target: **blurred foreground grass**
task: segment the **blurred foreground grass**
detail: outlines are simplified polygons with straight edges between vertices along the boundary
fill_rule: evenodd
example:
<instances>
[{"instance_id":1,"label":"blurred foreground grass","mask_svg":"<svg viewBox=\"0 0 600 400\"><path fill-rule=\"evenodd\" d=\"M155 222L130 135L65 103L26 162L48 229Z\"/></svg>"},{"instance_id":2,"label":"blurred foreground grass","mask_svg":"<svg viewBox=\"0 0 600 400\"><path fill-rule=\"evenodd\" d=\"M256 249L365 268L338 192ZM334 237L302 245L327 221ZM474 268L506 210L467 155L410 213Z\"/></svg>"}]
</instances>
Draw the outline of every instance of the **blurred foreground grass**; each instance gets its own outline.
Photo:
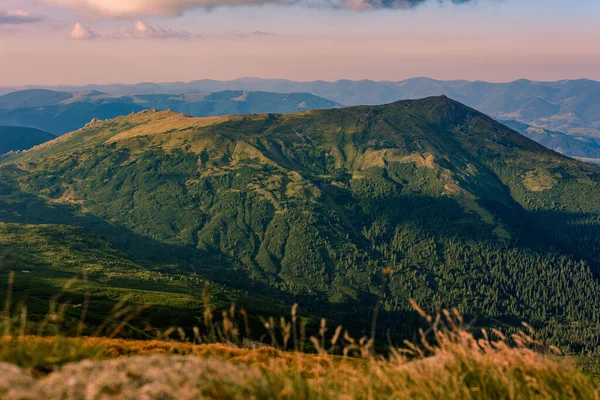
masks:
<instances>
[{"instance_id":1,"label":"blurred foreground grass","mask_svg":"<svg viewBox=\"0 0 600 400\"><path fill-rule=\"evenodd\" d=\"M87 295L81 307L79 321L65 332L65 312L70 304L61 302L61 293L52 299L47 316L34 326L28 326L27 308L21 304L20 314L11 315L11 297L14 275L10 274L4 309L0 319L0 399L232 399L592 399L600 399L600 382L590 374L583 373L575 364L586 367L579 359L563 357L557 348L544 346L536 341L534 331L525 323L523 331L507 336L494 329L474 333L463 325L462 317L456 310L446 311L434 318L424 312L411 300L413 307L429 325L428 331L418 330L416 342L405 341L401 347L392 347L385 355L375 351L374 336L355 339L341 327L330 329L324 319L314 336L307 334L305 322L299 319L294 305L289 319L264 319L264 327L271 345L251 340L246 335L249 330L246 311L232 308L219 313L211 307L208 283L203 294L204 315L190 337L183 329L173 327L164 332L152 331L157 340L130 340L116 338L143 308L127 305L126 298L113 307L109 318L94 330L95 337L81 336L90 330L85 319L89 304Z\"/></svg>"},{"instance_id":2,"label":"blurred foreground grass","mask_svg":"<svg viewBox=\"0 0 600 400\"><path fill-rule=\"evenodd\" d=\"M1 338L0 344L0 399L137 399L380 399L385 398L408 399L600 399L600 384L591 376L578 371L569 359L535 351L529 336L525 332L508 339L498 332L493 333L497 338L477 338L456 325L454 327L434 328L430 335L423 333L421 344L406 343L406 347L393 350L386 358L370 354L368 341L353 342L351 338L342 339L338 330L323 338L328 345L343 339L346 347L353 347L361 357L336 356L319 347L317 353L287 352L270 347L245 348L223 343L197 344L161 340L141 341L101 338L77 338L24 336ZM22 369L12 368L11 364L19 365Z\"/></svg>"}]
</instances>

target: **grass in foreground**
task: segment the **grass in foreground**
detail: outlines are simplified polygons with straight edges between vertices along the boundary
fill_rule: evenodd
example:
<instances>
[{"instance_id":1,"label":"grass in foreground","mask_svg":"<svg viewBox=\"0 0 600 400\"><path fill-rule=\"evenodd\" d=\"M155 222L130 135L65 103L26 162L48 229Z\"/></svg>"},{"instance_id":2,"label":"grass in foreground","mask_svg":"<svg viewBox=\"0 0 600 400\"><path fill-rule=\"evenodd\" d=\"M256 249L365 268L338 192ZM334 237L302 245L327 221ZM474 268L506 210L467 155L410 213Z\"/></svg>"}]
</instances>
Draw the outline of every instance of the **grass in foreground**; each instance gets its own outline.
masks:
<instances>
[{"instance_id":1,"label":"grass in foreground","mask_svg":"<svg viewBox=\"0 0 600 400\"><path fill-rule=\"evenodd\" d=\"M58 294L51 303L48 315L37 327L37 336L29 334L26 309L22 309L21 318L10 316L12 278L11 274L0 328L0 399L138 399L378 399L382 398L419 399L600 399L600 383L577 369L554 348L543 347L533 339L532 329L525 325L525 331L506 337L496 329L475 335L464 328L459 313L446 311L435 318L425 313L412 301L413 308L431 324L428 331L419 331L420 343L405 342L403 348L393 348L386 357L375 355L372 338L356 340L340 327L330 331L323 320L318 334L304 341L305 327L297 324L296 306L292 309L291 321L269 319L264 323L274 346L244 349L245 345L258 346L257 341L248 343L236 321L234 307L222 314L222 321L215 321L206 285L204 296L204 331L194 328L194 337L186 339L184 330L173 328L159 334L163 340L137 341L115 338L139 310L125 305L125 299L113 308L112 315L95 331L100 337L84 337L87 302L82 308L76 337L62 337L65 307ZM167 341L172 334L179 334L181 341ZM300 350L315 351L311 355Z\"/></svg>"},{"instance_id":2,"label":"grass in foreground","mask_svg":"<svg viewBox=\"0 0 600 400\"><path fill-rule=\"evenodd\" d=\"M29 369L39 358L57 356L66 362L81 359L86 361L68 364L44 377L34 378L25 371L12 370L1 363L0 397L13 399L36 398L43 394L46 399L78 398L223 399L376 399L384 398L431 399L600 399L600 387L594 379L578 371L568 362L553 355L545 355L535 351L535 343L527 332L507 338L495 331L478 338L462 329L458 315L446 314L432 321L431 333L421 332L421 344L406 343L405 349L395 349L388 358L373 357L368 340L356 342L338 329L332 335L313 340L320 354L285 352L269 347L245 349L225 344L196 344L162 341L131 341L118 339L41 337L6 337L0 341L0 359ZM319 343L334 346L342 342L347 352L366 357L354 358L330 355Z\"/></svg>"}]
</instances>

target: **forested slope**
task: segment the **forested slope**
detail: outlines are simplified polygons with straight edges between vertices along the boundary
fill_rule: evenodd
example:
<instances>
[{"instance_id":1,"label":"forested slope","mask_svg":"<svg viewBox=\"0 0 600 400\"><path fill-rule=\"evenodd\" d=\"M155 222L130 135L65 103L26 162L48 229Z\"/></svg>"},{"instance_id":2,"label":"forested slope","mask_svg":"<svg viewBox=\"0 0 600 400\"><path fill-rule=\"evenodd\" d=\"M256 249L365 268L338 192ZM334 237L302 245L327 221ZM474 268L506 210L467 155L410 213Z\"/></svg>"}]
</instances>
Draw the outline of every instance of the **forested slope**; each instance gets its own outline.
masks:
<instances>
[{"instance_id":1,"label":"forested slope","mask_svg":"<svg viewBox=\"0 0 600 400\"><path fill-rule=\"evenodd\" d=\"M301 303L308 315L331 317L360 331L370 331L372 311L379 295L383 299L379 327L396 338L413 333L418 320L407 301L412 297L429 312L456 306L474 326L491 325L509 330L524 320L534 324L541 336L576 349L598 346L600 287L600 169L556 154L472 109L442 96L375 107L360 107L286 115L258 115L194 119L172 112L145 112L105 122L98 122L25 153L2 160L3 196L29 196L69 210L76 218L63 221L101 235L130 259L150 270L204 277L246 293L279 299L284 304ZM57 214L38 212L34 222L26 217L32 210L4 200L4 220L15 223L59 223Z\"/></svg>"}]
</instances>

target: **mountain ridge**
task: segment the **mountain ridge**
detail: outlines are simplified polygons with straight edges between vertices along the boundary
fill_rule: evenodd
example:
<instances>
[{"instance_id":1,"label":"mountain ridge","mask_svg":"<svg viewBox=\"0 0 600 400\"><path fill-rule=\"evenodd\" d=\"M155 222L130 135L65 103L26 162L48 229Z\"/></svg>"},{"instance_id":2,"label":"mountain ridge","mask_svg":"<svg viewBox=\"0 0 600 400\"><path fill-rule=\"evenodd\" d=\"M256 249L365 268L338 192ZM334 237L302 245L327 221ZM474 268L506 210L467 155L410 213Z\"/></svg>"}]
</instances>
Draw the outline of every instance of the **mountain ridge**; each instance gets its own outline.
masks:
<instances>
[{"instance_id":1,"label":"mountain ridge","mask_svg":"<svg viewBox=\"0 0 600 400\"><path fill-rule=\"evenodd\" d=\"M600 115L597 106L600 102L600 82L587 79L551 81L534 81L523 79L502 83L479 81L455 80L446 81L427 78L415 78L399 81L350 80L301 82L273 79L242 78L231 81L199 80L189 82L157 83L147 83L135 85L91 85L80 87L66 86L57 88L64 90L98 90L120 95L135 92L166 93L176 94L194 92L211 92L223 90L263 90L273 92L308 92L347 106L384 104L399 100L445 94L498 119L510 119L549 130L563 132L570 134L594 136L600 136ZM539 112L531 101L537 99L554 106L539 115L531 112Z\"/></svg>"},{"instance_id":2,"label":"mountain ridge","mask_svg":"<svg viewBox=\"0 0 600 400\"><path fill-rule=\"evenodd\" d=\"M381 323L398 337L411 331L418 319L407 302L411 297L429 311L455 307L479 324L517 327L520 320L530 321L545 339L582 349L597 346L598 337L594 333L600 317L593 305L600 292L599 215L600 169L571 159L547 149L473 109L443 96L370 107L366 106L278 115L266 114L195 119L170 111L147 111L93 124L32 150L2 158L0 170L5 185L0 198L0 214L8 222L31 221L24 217L35 211L38 222L75 224L102 236L136 263L150 270L211 279L218 284L292 304L299 301L309 315L351 322L352 329L369 330L373 305L381 298ZM3 197L26 195L77 215L63 218ZM394 271L383 293L381 270Z\"/></svg>"},{"instance_id":3,"label":"mountain ridge","mask_svg":"<svg viewBox=\"0 0 600 400\"><path fill-rule=\"evenodd\" d=\"M35 105L47 107L49 111L42 116L37 109L16 109L0 96L0 123L2 119L2 108L10 108L3 118L11 125L23 125L37 120L41 129L61 133L77 129L93 118L104 119L152 108L169 109L195 116L249 114L265 112L286 113L309 109L337 108L341 105L384 104L399 100L445 94L494 117L500 121L513 121L530 126L525 128L512 124L519 132L544 144L548 147L570 156L592 162L596 159L599 147L595 138L600 117L594 105L600 103L600 83L589 80L566 80L554 82L541 82L522 79L508 83L472 82L464 80L442 81L421 77L398 82L365 80L359 81L341 80L333 82L296 82L288 80L264 80L256 78L244 78L225 82L205 80L159 84L118 85L60 88L71 92L52 93L45 90L20 92L23 99L19 99L19 92L5 96L5 100L17 97L12 102L18 105L27 105L26 101L34 101ZM49 126L55 119L64 120L68 116L68 121L77 120L76 124L61 127ZM52 111L59 99L60 109ZM249 90L268 90L271 92L254 92ZM332 98L337 102L328 102L326 98ZM87 111L79 110L84 104ZM99 89L113 94L103 94ZM33 94L35 99L28 100Z\"/></svg>"}]
</instances>

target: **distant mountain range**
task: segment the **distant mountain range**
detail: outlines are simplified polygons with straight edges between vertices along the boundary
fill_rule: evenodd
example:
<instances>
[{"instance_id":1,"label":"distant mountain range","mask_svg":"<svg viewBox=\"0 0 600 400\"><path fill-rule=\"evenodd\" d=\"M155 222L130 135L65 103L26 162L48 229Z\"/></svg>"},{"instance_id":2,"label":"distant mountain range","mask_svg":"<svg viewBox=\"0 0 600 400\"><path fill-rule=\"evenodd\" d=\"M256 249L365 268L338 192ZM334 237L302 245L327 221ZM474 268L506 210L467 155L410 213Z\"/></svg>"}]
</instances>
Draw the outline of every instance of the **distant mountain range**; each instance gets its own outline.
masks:
<instances>
[{"instance_id":1,"label":"distant mountain range","mask_svg":"<svg viewBox=\"0 0 600 400\"><path fill-rule=\"evenodd\" d=\"M37 129L9 126L0 126L0 155L11 151L26 150L38 145L56 138L56 136L46 132L41 131Z\"/></svg>"},{"instance_id":2,"label":"distant mountain range","mask_svg":"<svg viewBox=\"0 0 600 400\"><path fill-rule=\"evenodd\" d=\"M538 82L523 79L508 83L473 82L464 80L442 81L426 78L414 78L398 82L365 80L359 81L342 80L334 82L317 81L311 82L300 82L285 80L244 78L230 81L199 80L186 83L181 82L165 83L143 83L132 85L109 85L63 86L52 89L70 92L95 90L116 96L137 93L169 94L208 93L227 90L265 91L279 93L309 93L347 106L356 105L379 105L405 99L413 99L444 94L497 119L512 120L554 131L587 136L600 136L600 82L585 79L550 82Z\"/></svg>"},{"instance_id":3,"label":"distant mountain range","mask_svg":"<svg viewBox=\"0 0 600 400\"><path fill-rule=\"evenodd\" d=\"M293 93L289 94L239 91L225 91L207 94L196 93L176 95L168 94L142 94L112 95L92 90L80 92L62 92L43 89L32 89L8 93L0 97L0 124L33 127L59 135L79 129L94 118L104 120L148 109L164 110L169 109L196 117L235 114L280 113L290 113L315 109L328 109L340 107L337 103L306 93Z\"/></svg>"},{"instance_id":4,"label":"distant mountain range","mask_svg":"<svg viewBox=\"0 0 600 400\"><path fill-rule=\"evenodd\" d=\"M597 164L600 163L600 138L589 137L585 136L576 136L535 127L515 121L507 120L500 120L503 124L537 142L548 148L571 157L586 161L590 161Z\"/></svg>"}]
</instances>

